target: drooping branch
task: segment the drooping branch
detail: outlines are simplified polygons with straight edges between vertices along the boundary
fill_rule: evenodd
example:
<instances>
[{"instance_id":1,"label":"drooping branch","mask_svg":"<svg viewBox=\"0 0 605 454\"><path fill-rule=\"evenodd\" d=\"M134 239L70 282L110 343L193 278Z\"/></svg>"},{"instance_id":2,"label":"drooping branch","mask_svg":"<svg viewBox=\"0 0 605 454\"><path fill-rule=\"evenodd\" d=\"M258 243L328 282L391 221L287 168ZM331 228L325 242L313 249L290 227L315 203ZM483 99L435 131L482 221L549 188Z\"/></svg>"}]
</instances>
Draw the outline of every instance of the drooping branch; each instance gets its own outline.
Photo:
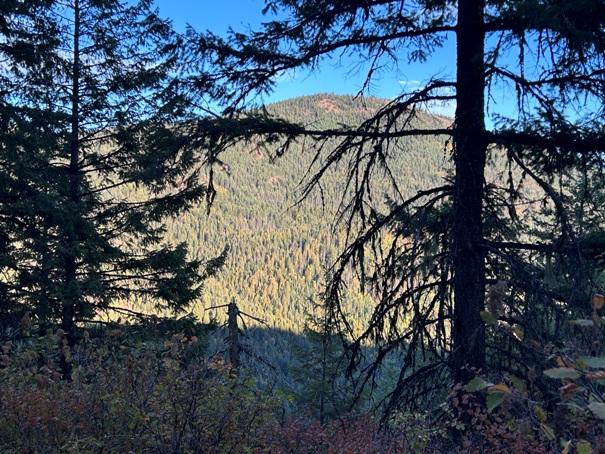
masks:
<instances>
[{"instance_id":1,"label":"drooping branch","mask_svg":"<svg viewBox=\"0 0 605 454\"><path fill-rule=\"evenodd\" d=\"M568 150L579 155L584 154L588 155L594 160L602 160L598 152L605 151L605 133L598 131L579 131L574 134L570 134L569 131L553 131L548 135L537 134L532 132L508 130L502 130L495 132L486 131L486 137L489 142L493 144L503 145L508 148L512 146L533 147L539 147L545 150L552 150L554 151L559 149Z\"/></svg>"}]
</instances>

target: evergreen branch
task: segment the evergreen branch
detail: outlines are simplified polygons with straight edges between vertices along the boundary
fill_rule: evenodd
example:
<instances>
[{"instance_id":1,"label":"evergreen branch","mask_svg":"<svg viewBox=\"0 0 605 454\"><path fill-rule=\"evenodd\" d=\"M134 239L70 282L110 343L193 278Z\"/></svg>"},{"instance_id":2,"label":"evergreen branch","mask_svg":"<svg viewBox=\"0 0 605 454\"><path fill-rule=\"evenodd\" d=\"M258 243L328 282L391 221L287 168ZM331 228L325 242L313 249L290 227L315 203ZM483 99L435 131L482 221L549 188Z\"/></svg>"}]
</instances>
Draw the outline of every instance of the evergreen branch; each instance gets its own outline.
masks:
<instances>
[{"instance_id":1,"label":"evergreen branch","mask_svg":"<svg viewBox=\"0 0 605 454\"><path fill-rule=\"evenodd\" d=\"M517 145L529 147L539 147L548 150L555 150L561 148L569 150L579 154L589 154L594 153L596 158L596 153L605 150L605 135L598 131L592 133L580 134L582 133L571 134L567 131L563 132L552 131L550 135L546 136L530 132L506 130L495 132L485 132L486 138L490 143L508 146L512 146Z\"/></svg>"}]
</instances>

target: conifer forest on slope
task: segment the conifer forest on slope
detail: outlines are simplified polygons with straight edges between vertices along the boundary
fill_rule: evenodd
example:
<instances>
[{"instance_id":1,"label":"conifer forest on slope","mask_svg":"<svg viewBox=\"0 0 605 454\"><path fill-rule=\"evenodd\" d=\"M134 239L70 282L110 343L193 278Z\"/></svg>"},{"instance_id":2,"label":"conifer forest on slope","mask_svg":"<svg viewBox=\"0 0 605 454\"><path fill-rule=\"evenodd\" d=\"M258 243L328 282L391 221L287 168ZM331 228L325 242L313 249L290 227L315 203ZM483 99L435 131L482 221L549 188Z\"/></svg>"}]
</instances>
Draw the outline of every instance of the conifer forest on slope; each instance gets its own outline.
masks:
<instances>
[{"instance_id":1,"label":"conifer forest on slope","mask_svg":"<svg viewBox=\"0 0 605 454\"><path fill-rule=\"evenodd\" d=\"M346 236L345 228L332 228L344 175L334 171L325 182L323 196L317 190L310 198L301 201L302 186L313 152L305 150L305 143L300 141L291 152L273 160L271 149L248 143L229 150L223 157L224 164L217 176L217 199L209 214L203 204L169 223L167 237L170 241L187 243L193 256L208 257L218 254L228 243L230 250L226 265L217 277L207 281L200 303L193 311L205 321L210 316L223 316L220 310L204 311L213 306L225 304L234 298L241 309L266 321L268 326L300 333L307 313L311 310L322 288L327 267L338 255ZM268 106L269 111L287 119L301 119L319 129L356 124L383 105L386 101L375 98L358 99L348 96L319 94L285 101ZM395 156L393 165L401 171L396 177L408 196L443 179L449 169L445 139L422 140L410 137L405 150ZM349 311L360 321L368 317L371 301L359 291L351 291ZM450 119L424 114L419 117L428 126L450 125ZM376 204L384 204L388 186L376 184Z\"/></svg>"},{"instance_id":2,"label":"conifer forest on slope","mask_svg":"<svg viewBox=\"0 0 605 454\"><path fill-rule=\"evenodd\" d=\"M293 452L591 452L603 444L605 412L603 338L605 242L603 125L605 22L603 1L366 1L265 0L264 14L275 19L246 32L174 31L148 0L133 3L110 0L34 0L0 3L0 51L5 72L0 77L1 154L0 315L2 326L0 450L24 451ZM321 94L256 108L288 71L319 72L323 60L357 55L365 78L359 98ZM392 100L370 98L371 86L385 74L402 75L410 63L440 60L436 50L456 41L449 74L432 73L425 85L405 88ZM453 120L430 115L419 109L441 102L456 106ZM238 320L255 327L240 342ZM495 94L514 93L502 111ZM229 309L228 328L211 335Z\"/></svg>"}]
</instances>

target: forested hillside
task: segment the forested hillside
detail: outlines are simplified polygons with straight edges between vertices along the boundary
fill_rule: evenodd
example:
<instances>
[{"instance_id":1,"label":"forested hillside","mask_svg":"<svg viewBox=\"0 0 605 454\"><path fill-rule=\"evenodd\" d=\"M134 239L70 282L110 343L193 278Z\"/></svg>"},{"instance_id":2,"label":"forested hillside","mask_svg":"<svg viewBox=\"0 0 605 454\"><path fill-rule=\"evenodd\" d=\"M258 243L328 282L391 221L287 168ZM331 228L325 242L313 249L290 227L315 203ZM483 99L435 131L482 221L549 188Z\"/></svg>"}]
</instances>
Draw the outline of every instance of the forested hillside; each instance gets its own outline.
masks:
<instances>
[{"instance_id":1,"label":"forested hillside","mask_svg":"<svg viewBox=\"0 0 605 454\"><path fill-rule=\"evenodd\" d=\"M272 160L273 150L250 143L231 149L223 158L225 164L216 178L218 196L209 215L204 204L168 224L168 238L173 242L187 242L193 255L202 258L217 255L228 243L231 248L227 264L217 278L208 280L201 302L194 312L206 321L209 316L224 318L224 311L204 311L210 307L229 303L233 297L242 310L265 320L270 327L300 332L306 315L321 289L326 269L339 254L345 239L345 230L337 225L333 229L339 198L339 188L344 182L344 172L332 172L325 181L322 194L315 192L305 200L300 200L307 170L315 153L301 141L282 157ZM315 129L335 128L359 123L385 104L384 100L373 98L358 99L348 96L318 94L269 105L267 109L278 116L297 121L302 120ZM445 139L421 139L414 137L406 140L393 155L394 166L400 172L394 175L405 198L420 189L432 186L446 175L449 154L445 149ZM371 302L357 291L352 291L349 310L360 323L368 316ZM450 120L420 113L416 127L436 127L449 124ZM388 185L381 186L379 178L374 189L377 206L383 203Z\"/></svg>"},{"instance_id":2,"label":"forested hillside","mask_svg":"<svg viewBox=\"0 0 605 454\"><path fill-rule=\"evenodd\" d=\"M605 0L543 1L264 0L267 21L243 31L177 31L150 1L33 0L0 2L0 232L0 452L347 453L592 453L605 445L605 127ZM280 90L283 76L321 75L337 81L334 65L348 69L360 82L359 97L319 94L260 107L259 100ZM380 81L402 89L389 100L369 96ZM455 108L453 120L431 115L422 109L442 103Z\"/></svg>"}]
</instances>

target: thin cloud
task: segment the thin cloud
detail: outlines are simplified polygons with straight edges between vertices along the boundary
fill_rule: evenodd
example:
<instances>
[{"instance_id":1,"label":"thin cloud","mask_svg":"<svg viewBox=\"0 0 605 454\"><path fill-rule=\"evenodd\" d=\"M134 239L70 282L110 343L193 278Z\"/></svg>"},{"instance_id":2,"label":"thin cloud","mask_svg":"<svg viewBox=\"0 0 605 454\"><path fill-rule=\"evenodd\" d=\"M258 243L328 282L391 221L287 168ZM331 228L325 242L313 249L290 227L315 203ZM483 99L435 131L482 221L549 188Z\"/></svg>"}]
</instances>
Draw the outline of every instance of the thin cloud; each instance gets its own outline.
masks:
<instances>
[{"instance_id":1,"label":"thin cloud","mask_svg":"<svg viewBox=\"0 0 605 454\"><path fill-rule=\"evenodd\" d=\"M417 80L398 80L398 83L403 86L407 87L411 87L418 88L422 85L422 82Z\"/></svg>"}]
</instances>

